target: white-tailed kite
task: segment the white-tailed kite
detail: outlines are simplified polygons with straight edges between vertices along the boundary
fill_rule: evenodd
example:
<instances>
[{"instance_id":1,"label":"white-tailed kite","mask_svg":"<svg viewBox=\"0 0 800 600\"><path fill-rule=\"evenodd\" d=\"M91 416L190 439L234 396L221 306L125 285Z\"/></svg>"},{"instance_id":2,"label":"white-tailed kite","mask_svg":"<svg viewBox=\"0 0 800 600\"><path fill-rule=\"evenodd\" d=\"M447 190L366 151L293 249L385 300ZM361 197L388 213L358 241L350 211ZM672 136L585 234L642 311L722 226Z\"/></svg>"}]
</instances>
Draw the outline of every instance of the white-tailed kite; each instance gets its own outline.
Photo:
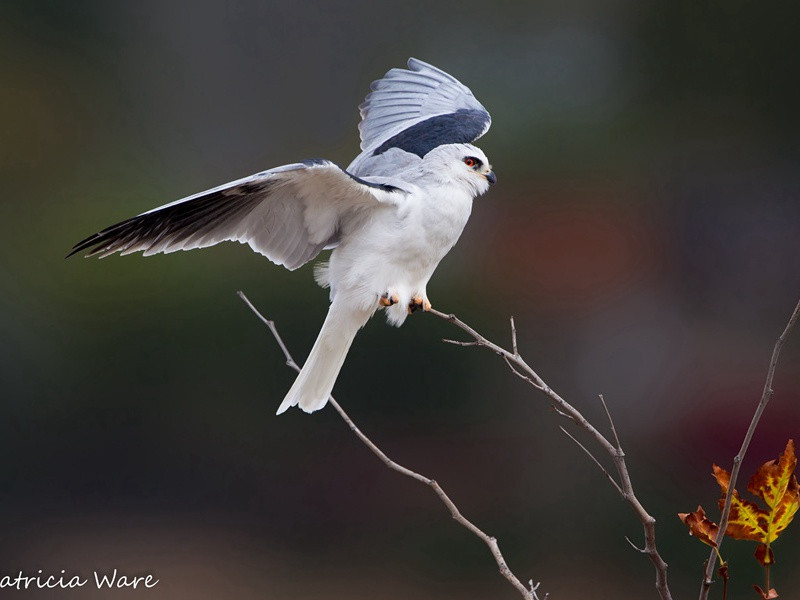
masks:
<instances>
[{"instance_id":1,"label":"white-tailed kite","mask_svg":"<svg viewBox=\"0 0 800 600\"><path fill-rule=\"evenodd\" d=\"M145 256L211 246L223 241L246 243L275 263L294 270L316 257L323 249L333 249L328 262L316 266L316 282L330 289L330 309L317 339L301 371L277 411L278 415L295 404L308 413L324 407L355 335L378 309L385 308L389 322L399 327L411 311L431 309L425 288L437 265L457 241L469 217L473 200L497 180L483 151L470 144L488 130L492 118L467 87L448 74L430 64L411 58L406 69L392 69L375 82L360 109L361 154L344 170L328 160L315 159L273 168L160 207L108 227L73 246L72 254L87 250L87 256L143 251Z\"/></svg>"}]
</instances>

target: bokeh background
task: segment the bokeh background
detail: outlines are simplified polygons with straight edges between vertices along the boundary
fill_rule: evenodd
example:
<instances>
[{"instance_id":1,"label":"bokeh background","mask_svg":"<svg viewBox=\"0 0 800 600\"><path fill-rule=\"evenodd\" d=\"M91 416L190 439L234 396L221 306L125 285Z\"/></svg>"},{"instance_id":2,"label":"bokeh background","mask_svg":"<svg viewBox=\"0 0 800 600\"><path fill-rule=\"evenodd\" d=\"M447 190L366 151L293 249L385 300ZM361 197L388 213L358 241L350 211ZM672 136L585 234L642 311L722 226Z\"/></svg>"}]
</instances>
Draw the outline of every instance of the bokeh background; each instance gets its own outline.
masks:
<instances>
[{"instance_id":1,"label":"bokeh background","mask_svg":"<svg viewBox=\"0 0 800 600\"><path fill-rule=\"evenodd\" d=\"M372 81L413 55L438 65L467 83L494 116L493 128L480 143L494 163L500 183L476 202L468 229L428 286L433 301L499 342L509 343L507 318L516 316L521 350L546 380L602 427L598 393L604 394L617 422L640 499L658 520L658 539L676 597L696 595L706 548L689 537L675 514L702 504L716 516L712 462L729 467L761 392L771 348L800 294L799 46L797 5L676 2L341 2L5 2L0 5L0 179L0 575L119 570L161 579L155 590L126 593L127 598L516 598L482 544L454 523L430 490L387 470L357 441L334 412L272 414L293 378L269 334L234 294L241 288L277 325L299 360L308 352L326 311L326 292L314 285L310 266L289 274L238 244L167 256L63 260L71 245L99 228L185 195L279 164L321 155L346 165L357 152L357 108ZM652 567L623 538L641 542L641 527L594 466L558 430L559 418L491 353L441 344L460 332L434 317L421 314L398 331L373 318L356 342L334 391L359 425L394 458L439 480L468 517L499 539L512 570L557 598L655 598ZM744 463L742 489L751 471L800 436L800 336L798 331L785 348L770 404ZM800 525L794 524L777 543L773 583L783 595L799 587ZM737 596L762 580L748 542L727 545ZM0 591L0 597L109 597L87 588L78 593Z\"/></svg>"}]
</instances>

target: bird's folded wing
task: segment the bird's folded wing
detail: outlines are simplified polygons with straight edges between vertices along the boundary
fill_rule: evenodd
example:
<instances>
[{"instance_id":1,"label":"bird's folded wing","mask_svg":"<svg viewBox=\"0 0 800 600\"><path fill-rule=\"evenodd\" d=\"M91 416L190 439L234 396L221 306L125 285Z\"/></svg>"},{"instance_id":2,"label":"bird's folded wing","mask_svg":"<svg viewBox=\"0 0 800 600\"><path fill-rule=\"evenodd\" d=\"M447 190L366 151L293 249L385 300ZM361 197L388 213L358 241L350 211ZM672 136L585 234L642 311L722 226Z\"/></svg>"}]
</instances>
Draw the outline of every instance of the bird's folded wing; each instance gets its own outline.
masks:
<instances>
[{"instance_id":1,"label":"bird's folded wing","mask_svg":"<svg viewBox=\"0 0 800 600\"><path fill-rule=\"evenodd\" d=\"M359 128L361 139L362 156L378 155L390 148L396 147L422 157L430 150L442 144L453 143L470 143L484 134L490 127L491 117L469 89L452 76L433 66L411 57L408 62L409 69L390 69L382 79L373 82L371 89L360 109L362 119Z\"/></svg>"},{"instance_id":2,"label":"bird's folded wing","mask_svg":"<svg viewBox=\"0 0 800 600\"><path fill-rule=\"evenodd\" d=\"M325 247L337 242L341 224L361 211L381 203L395 203L404 195L403 191L391 185L371 183L351 175L330 161L316 159L271 169L171 203L113 225L75 244L70 255L87 250L87 256L98 255L104 257L117 252L124 254L140 251L147 255L206 247L225 241L237 241L245 243L274 262L293 270L311 260Z\"/></svg>"}]
</instances>

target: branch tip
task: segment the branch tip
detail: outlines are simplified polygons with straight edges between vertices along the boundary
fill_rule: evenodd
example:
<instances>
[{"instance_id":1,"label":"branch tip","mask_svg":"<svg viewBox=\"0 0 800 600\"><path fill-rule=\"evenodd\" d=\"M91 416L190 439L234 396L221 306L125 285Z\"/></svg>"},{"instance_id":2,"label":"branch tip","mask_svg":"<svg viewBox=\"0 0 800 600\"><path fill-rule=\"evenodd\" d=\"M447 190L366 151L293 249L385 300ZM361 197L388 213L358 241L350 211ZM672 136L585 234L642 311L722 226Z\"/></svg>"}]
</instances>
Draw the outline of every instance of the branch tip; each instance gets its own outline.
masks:
<instances>
[{"instance_id":1,"label":"branch tip","mask_svg":"<svg viewBox=\"0 0 800 600\"><path fill-rule=\"evenodd\" d=\"M647 552L646 548L641 548L634 544L628 536L624 536L626 537L624 538L631 546L633 548L637 551L641 553L645 553Z\"/></svg>"}]
</instances>

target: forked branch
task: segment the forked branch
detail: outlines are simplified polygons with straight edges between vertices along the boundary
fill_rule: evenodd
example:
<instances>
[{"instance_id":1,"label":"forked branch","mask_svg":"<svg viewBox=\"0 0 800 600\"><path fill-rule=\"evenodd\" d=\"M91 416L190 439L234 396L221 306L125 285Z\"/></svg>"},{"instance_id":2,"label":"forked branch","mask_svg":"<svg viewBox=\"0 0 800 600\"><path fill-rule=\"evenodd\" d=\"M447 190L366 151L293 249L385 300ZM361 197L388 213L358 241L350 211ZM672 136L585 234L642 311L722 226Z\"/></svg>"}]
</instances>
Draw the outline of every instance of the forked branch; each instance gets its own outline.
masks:
<instances>
[{"instance_id":1,"label":"forked branch","mask_svg":"<svg viewBox=\"0 0 800 600\"><path fill-rule=\"evenodd\" d=\"M657 550L655 538L655 520L644 508L636 496L627 468L623 451L605 402L601 396L601 401L608 416L614 441L611 442L598 430L574 407L553 390L526 362L520 354L517 348L516 328L512 318L511 323L512 351L507 350L487 339L454 315L431 309L432 314L452 323L467 333L473 339L467 342L444 339L445 342L461 346L477 346L487 348L502 358L514 374L545 395L557 414L566 418L585 430L612 459L619 479L615 480L585 446L578 444L600 468L635 513L643 528L645 544L639 551L647 555L655 569L657 592L662 600L671 600L671 594L667 582L667 564ZM569 436L577 443L576 438Z\"/></svg>"},{"instance_id":2,"label":"forked branch","mask_svg":"<svg viewBox=\"0 0 800 600\"><path fill-rule=\"evenodd\" d=\"M508 567L498 545L496 538L487 534L464 516L455 504L436 481L399 464L392 460L369 439L355 424L335 399L331 396L327 401L332 405L352 431L372 453L376 455L387 467L395 471L431 487L456 521L479 538L487 545L493 556L501 573L525 600L541 600L537 594L539 584L534 585L531 580L530 588L526 588ZM254 313L269 329L285 357L287 366L299 372L300 368L291 355L278 332L274 322L265 318L248 299L242 291L236 293ZM541 599L547 600L547 594Z\"/></svg>"}]
</instances>

